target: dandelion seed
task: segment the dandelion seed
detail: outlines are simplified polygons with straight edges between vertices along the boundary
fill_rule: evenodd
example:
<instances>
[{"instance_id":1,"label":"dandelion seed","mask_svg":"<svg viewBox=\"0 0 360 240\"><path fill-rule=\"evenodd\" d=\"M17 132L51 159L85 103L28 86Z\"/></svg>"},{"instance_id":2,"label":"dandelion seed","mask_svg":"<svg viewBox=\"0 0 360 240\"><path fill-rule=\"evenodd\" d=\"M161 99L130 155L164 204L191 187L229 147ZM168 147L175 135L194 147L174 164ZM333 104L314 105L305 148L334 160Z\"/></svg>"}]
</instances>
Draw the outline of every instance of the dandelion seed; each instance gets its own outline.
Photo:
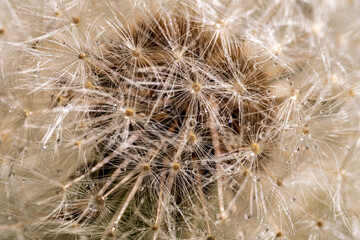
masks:
<instances>
[{"instance_id":1,"label":"dandelion seed","mask_svg":"<svg viewBox=\"0 0 360 240\"><path fill-rule=\"evenodd\" d=\"M74 24L79 24L80 20L81 19L77 17L73 17L72 20Z\"/></svg>"},{"instance_id":2,"label":"dandelion seed","mask_svg":"<svg viewBox=\"0 0 360 240\"><path fill-rule=\"evenodd\" d=\"M316 23L314 23L311 27L311 31L315 34L319 34L321 32L322 28L322 26L320 24Z\"/></svg>"},{"instance_id":3,"label":"dandelion seed","mask_svg":"<svg viewBox=\"0 0 360 240\"><path fill-rule=\"evenodd\" d=\"M32 115L32 112L27 110L25 110L24 113L25 117L28 117Z\"/></svg>"},{"instance_id":4,"label":"dandelion seed","mask_svg":"<svg viewBox=\"0 0 360 240\"><path fill-rule=\"evenodd\" d=\"M355 90L350 90L349 93L350 97L355 97L356 95L354 91Z\"/></svg>"},{"instance_id":5,"label":"dandelion seed","mask_svg":"<svg viewBox=\"0 0 360 240\"><path fill-rule=\"evenodd\" d=\"M90 89L94 88L93 87L93 85L90 81L86 81L85 84L85 88Z\"/></svg>"},{"instance_id":6,"label":"dandelion seed","mask_svg":"<svg viewBox=\"0 0 360 240\"><path fill-rule=\"evenodd\" d=\"M80 53L78 56L79 59L84 59L86 56L86 54L84 53Z\"/></svg>"},{"instance_id":7,"label":"dandelion seed","mask_svg":"<svg viewBox=\"0 0 360 240\"><path fill-rule=\"evenodd\" d=\"M135 58L137 58L141 57L141 50L139 49L135 49L131 51L131 55Z\"/></svg>"},{"instance_id":8,"label":"dandelion seed","mask_svg":"<svg viewBox=\"0 0 360 240\"><path fill-rule=\"evenodd\" d=\"M300 96L300 90L298 89L293 89L291 92L291 98L294 100L298 99Z\"/></svg>"},{"instance_id":9,"label":"dandelion seed","mask_svg":"<svg viewBox=\"0 0 360 240\"><path fill-rule=\"evenodd\" d=\"M261 149L259 144L257 143L252 143L251 146L251 150L253 154L257 155L261 153Z\"/></svg>"},{"instance_id":10,"label":"dandelion seed","mask_svg":"<svg viewBox=\"0 0 360 240\"><path fill-rule=\"evenodd\" d=\"M112 238L116 237L115 236L115 229L112 229L112 231L107 233L107 237Z\"/></svg>"},{"instance_id":11,"label":"dandelion seed","mask_svg":"<svg viewBox=\"0 0 360 240\"><path fill-rule=\"evenodd\" d=\"M308 135L310 131L309 132L309 128L307 124L305 124L302 130L302 132L304 135Z\"/></svg>"},{"instance_id":12,"label":"dandelion seed","mask_svg":"<svg viewBox=\"0 0 360 240\"><path fill-rule=\"evenodd\" d=\"M318 228L322 228L323 226L323 222L321 221L317 221L316 224Z\"/></svg>"},{"instance_id":13,"label":"dandelion seed","mask_svg":"<svg viewBox=\"0 0 360 240\"><path fill-rule=\"evenodd\" d=\"M180 164L176 163L175 162L172 166L172 168L174 171L178 171L180 168Z\"/></svg>"},{"instance_id":14,"label":"dandelion seed","mask_svg":"<svg viewBox=\"0 0 360 240\"><path fill-rule=\"evenodd\" d=\"M233 85L233 89L236 90L234 91L240 94L244 92L244 88L238 83L236 83Z\"/></svg>"},{"instance_id":15,"label":"dandelion seed","mask_svg":"<svg viewBox=\"0 0 360 240\"><path fill-rule=\"evenodd\" d=\"M184 52L182 51L178 51L177 49L174 53L174 55L175 55L177 59L182 59L183 57Z\"/></svg>"},{"instance_id":16,"label":"dandelion seed","mask_svg":"<svg viewBox=\"0 0 360 240\"><path fill-rule=\"evenodd\" d=\"M282 52L282 48L280 44L278 43L273 46L273 50L274 54L278 55L279 54Z\"/></svg>"},{"instance_id":17,"label":"dandelion seed","mask_svg":"<svg viewBox=\"0 0 360 240\"><path fill-rule=\"evenodd\" d=\"M331 74L330 80L332 84L337 84L339 82L339 78L336 74L332 73L334 74Z\"/></svg>"},{"instance_id":18,"label":"dandelion seed","mask_svg":"<svg viewBox=\"0 0 360 240\"><path fill-rule=\"evenodd\" d=\"M216 23L215 24L216 28L219 29L223 28L225 26L226 22L225 20L221 19Z\"/></svg>"},{"instance_id":19,"label":"dandelion seed","mask_svg":"<svg viewBox=\"0 0 360 240\"><path fill-rule=\"evenodd\" d=\"M197 83L194 83L192 86L192 90L196 93L201 91L201 85Z\"/></svg>"},{"instance_id":20,"label":"dandelion seed","mask_svg":"<svg viewBox=\"0 0 360 240\"><path fill-rule=\"evenodd\" d=\"M276 233L275 237L278 238L282 238L284 236L282 232L277 232L279 233Z\"/></svg>"},{"instance_id":21,"label":"dandelion seed","mask_svg":"<svg viewBox=\"0 0 360 240\"><path fill-rule=\"evenodd\" d=\"M150 170L151 169L149 165L145 164L144 166L143 164L142 170L145 172L149 172Z\"/></svg>"},{"instance_id":22,"label":"dandelion seed","mask_svg":"<svg viewBox=\"0 0 360 240\"><path fill-rule=\"evenodd\" d=\"M126 109L124 113L125 116L129 118L134 116L135 114L134 110L130 109Z\"/></svg>"},{"instance_id":23,"label":"dandelion seed","mask_svg":"<svg viewBox=\"0 0 360 240\"><path fill-rule=\"evenodd\" d=\"M189 135L188 133L187 140L189 143L194 143L196 140L196 135L192 133L190 133Z\"/></svg>"}]
</instances>

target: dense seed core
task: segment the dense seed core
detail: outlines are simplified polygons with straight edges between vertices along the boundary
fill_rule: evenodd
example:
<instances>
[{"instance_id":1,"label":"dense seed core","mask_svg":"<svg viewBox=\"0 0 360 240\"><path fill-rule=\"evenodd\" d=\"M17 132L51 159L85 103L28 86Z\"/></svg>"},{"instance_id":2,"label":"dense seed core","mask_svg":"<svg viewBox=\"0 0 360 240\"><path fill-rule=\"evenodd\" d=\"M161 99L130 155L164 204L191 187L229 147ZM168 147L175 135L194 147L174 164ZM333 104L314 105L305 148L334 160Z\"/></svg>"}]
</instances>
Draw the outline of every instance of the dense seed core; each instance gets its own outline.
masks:
<instances>
[{"instance_id":1,"label":"dense seed core","mask_svg":"<svg viewBox=\"0 0 360 240\"><path fill-rule=\"evenodd\" d=\"M268 130L277 116L276 102L270 95L265 83L271 80L266 71L251 57L245 54L247 47L246 41L240 36L228 39L227 46L223 46L220 40L213 37L219 35L219 29L225 30L225 21L219 21L212 25L205 25L182 16L182 12L177 14L139 20L134 26L118 29L119 36L110 36L112 40L104 43L102 56L91 71L96 77L91 84L85 83L85 86L101 93L99 98L94 98L94 104L91 116L97 130L102 132L106 137L98 143L100 162L107 159L105 164L96 172L99 180L105 182L105 187L112 189L109 197L130 198L121 202L127 204L120 212L119 221L136 214L125 208L129 206L139 206L138 213L143 214L142 206L146 205L147 211L157 214L159 219L163 218L164 210L158 209L172 201L174 212L187 208L190 214L193 214L191 202L199 202L203 211L209 206L206 199L215 198L223 199L227 196L216 196L222 193L223 183L219 183L218 173L226 169L229 178L226 183L240 185L244 175L245 177L262 170L259 161L269 161L266 147L262 148L259 143L250 141L258 138L257 133ZM146 225L155 232L163 227L161 223L154 226L143 223L141 219L134 224L140 229ZM155 194L155 200L147 198L148 191ZM87 58L85 54L79 53L79 59ZM225 218L225 210L219 214L221 219ZM291 94L297 97L300 93L295 90ZM214 240L215 236L208 236L207 240ZM258 156L249 159L249 153ZM134 106L125 109L119 106ZM178 217L184 214L174 213ZM273 144L266 141L266 146ZM261 144L267 140L262 138ZM230 217L226 211L226 219ZM272 135L272 141L277 138Z\"/></svg>"}]
</instances>

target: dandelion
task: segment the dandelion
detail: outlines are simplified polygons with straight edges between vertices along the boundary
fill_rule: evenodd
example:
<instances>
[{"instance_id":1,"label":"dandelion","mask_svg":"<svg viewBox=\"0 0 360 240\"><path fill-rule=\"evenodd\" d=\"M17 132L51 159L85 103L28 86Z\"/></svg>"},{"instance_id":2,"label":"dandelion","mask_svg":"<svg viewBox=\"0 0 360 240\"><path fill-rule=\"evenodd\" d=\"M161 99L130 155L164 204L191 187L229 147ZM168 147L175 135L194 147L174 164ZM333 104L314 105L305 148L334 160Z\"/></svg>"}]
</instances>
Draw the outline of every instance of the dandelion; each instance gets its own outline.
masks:
<instances>
[{"instance_id":1,"label":"dandelion","mask_svg":"<svg viewBox=\"0 0 360 240\"><path fill-rule=\"evenodd\" d=\"M80 1L74 0L39 2L3 0L0 4L4 13L0 18L0 120L0 239L207 239L359 239L359 213L357 203L359 199L359 93L359 22L357 18L360 7L358 1L230 1L194 0L148 1Z\"/></svg>"}]
</instances>

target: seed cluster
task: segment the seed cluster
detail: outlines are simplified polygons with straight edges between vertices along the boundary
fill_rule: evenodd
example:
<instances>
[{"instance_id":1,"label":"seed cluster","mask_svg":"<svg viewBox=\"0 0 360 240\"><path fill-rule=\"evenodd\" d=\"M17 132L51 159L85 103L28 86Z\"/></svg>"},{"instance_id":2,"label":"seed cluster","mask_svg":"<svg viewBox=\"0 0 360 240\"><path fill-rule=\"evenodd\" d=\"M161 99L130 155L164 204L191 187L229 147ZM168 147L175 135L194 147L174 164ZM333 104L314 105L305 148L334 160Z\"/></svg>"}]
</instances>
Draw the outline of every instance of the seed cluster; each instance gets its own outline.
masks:
<instances>
[{"instance_id":1,"label":"seed cluster","mask_svg":"<svg viewBox=\"0 0 360 240\"><path fill-rule=\"evenodd\" d=\"M224 220L231 215L230 199L234 198L240 186L246 184L249 176L257 182L261 180L256 174L265 171L266 165L272 161L272 152L283 133L282 127L286 123L279 118L279 105L284 101L271 97L271 85L274 80L291 74L276 64L275 60L262 49L255 49L242 35L232 35L226 44L220 40L221 29L225 26L225 22L220 26L205 25L197 22L195 12L188 16L176 11L159 16L149 16L139 20L133 25L124 24L113 28L111 34L118 33L102 46L102 59L95 60L89 74L96 77L95 88L97 92L85 97L92 98L88 121L97 123L90 125L92 129L106 129L106 138L98 143L99 152L96 157L98 162L93 168L95 175L92 179L101 187L99 195L106 196L107 200L123 198L105 230L112 236L116 236L115 229L121 233L123 227L135 213L131 210L136 205L140 214L154 213L155 223L147 226L156 233L160 227L163 232L169 222L176 225L182 235L186 230L181 230L184 226L193 224L188 216L200 214L207 227L206 231L211 239L211 220ZM149 225L141 220L130 222L138 227ZM85 214L73 217L76 222L84 222ZM131 145L121 152L123 144L132 137ZM209 198L215 200L215 205L209 208ZM224 194L224 188L229 185L234 187ZM173 210L166 209L164 205L171 205ZM258 62L256 58L261 58L263 62ZM293 89L290 96L297 90Z\"/></svg>"}]
</instances>

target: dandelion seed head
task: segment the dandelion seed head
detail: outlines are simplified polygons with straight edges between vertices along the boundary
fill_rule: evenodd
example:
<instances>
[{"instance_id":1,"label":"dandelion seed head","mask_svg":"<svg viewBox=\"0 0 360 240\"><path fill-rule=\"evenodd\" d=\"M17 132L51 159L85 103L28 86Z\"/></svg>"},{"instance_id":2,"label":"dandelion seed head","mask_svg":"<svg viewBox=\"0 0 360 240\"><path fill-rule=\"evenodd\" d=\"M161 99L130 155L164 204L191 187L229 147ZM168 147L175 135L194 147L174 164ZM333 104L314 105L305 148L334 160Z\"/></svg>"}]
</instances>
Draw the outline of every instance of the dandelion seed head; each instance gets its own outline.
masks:
<instances>
[{"instance_id":1,"label":"dandelion seed head","mask_svg":"<svg viewBox=\"0 0 360 240\"><path fill-rule=\"evenodd\" d=\"M358 23L349 17L349 27L339 29L337 23L348 7L348 3L297 1L253 2L193 0L147 1L54 1L32 3L20 0L25 3L19 9L10 1L0 5L5 10L6 25L0 27L2 54L0 61L0 182L5 194L0 197L0 210L12 219L1 219L17 229L0 226L0 235L6 231L5 238L57 238L104 239L111 238L134 239L204 239L303 238L316 239L320 236L351 238L355 234L357 215L353 211L358 194L358 109L357 98L359 74L355 65L358 61L356 42L359 38ZM323 227L323 222L317 219L326 219L333 227ZM355 0L352 7L357 10Z\"/></svg>"}]
</instances>

